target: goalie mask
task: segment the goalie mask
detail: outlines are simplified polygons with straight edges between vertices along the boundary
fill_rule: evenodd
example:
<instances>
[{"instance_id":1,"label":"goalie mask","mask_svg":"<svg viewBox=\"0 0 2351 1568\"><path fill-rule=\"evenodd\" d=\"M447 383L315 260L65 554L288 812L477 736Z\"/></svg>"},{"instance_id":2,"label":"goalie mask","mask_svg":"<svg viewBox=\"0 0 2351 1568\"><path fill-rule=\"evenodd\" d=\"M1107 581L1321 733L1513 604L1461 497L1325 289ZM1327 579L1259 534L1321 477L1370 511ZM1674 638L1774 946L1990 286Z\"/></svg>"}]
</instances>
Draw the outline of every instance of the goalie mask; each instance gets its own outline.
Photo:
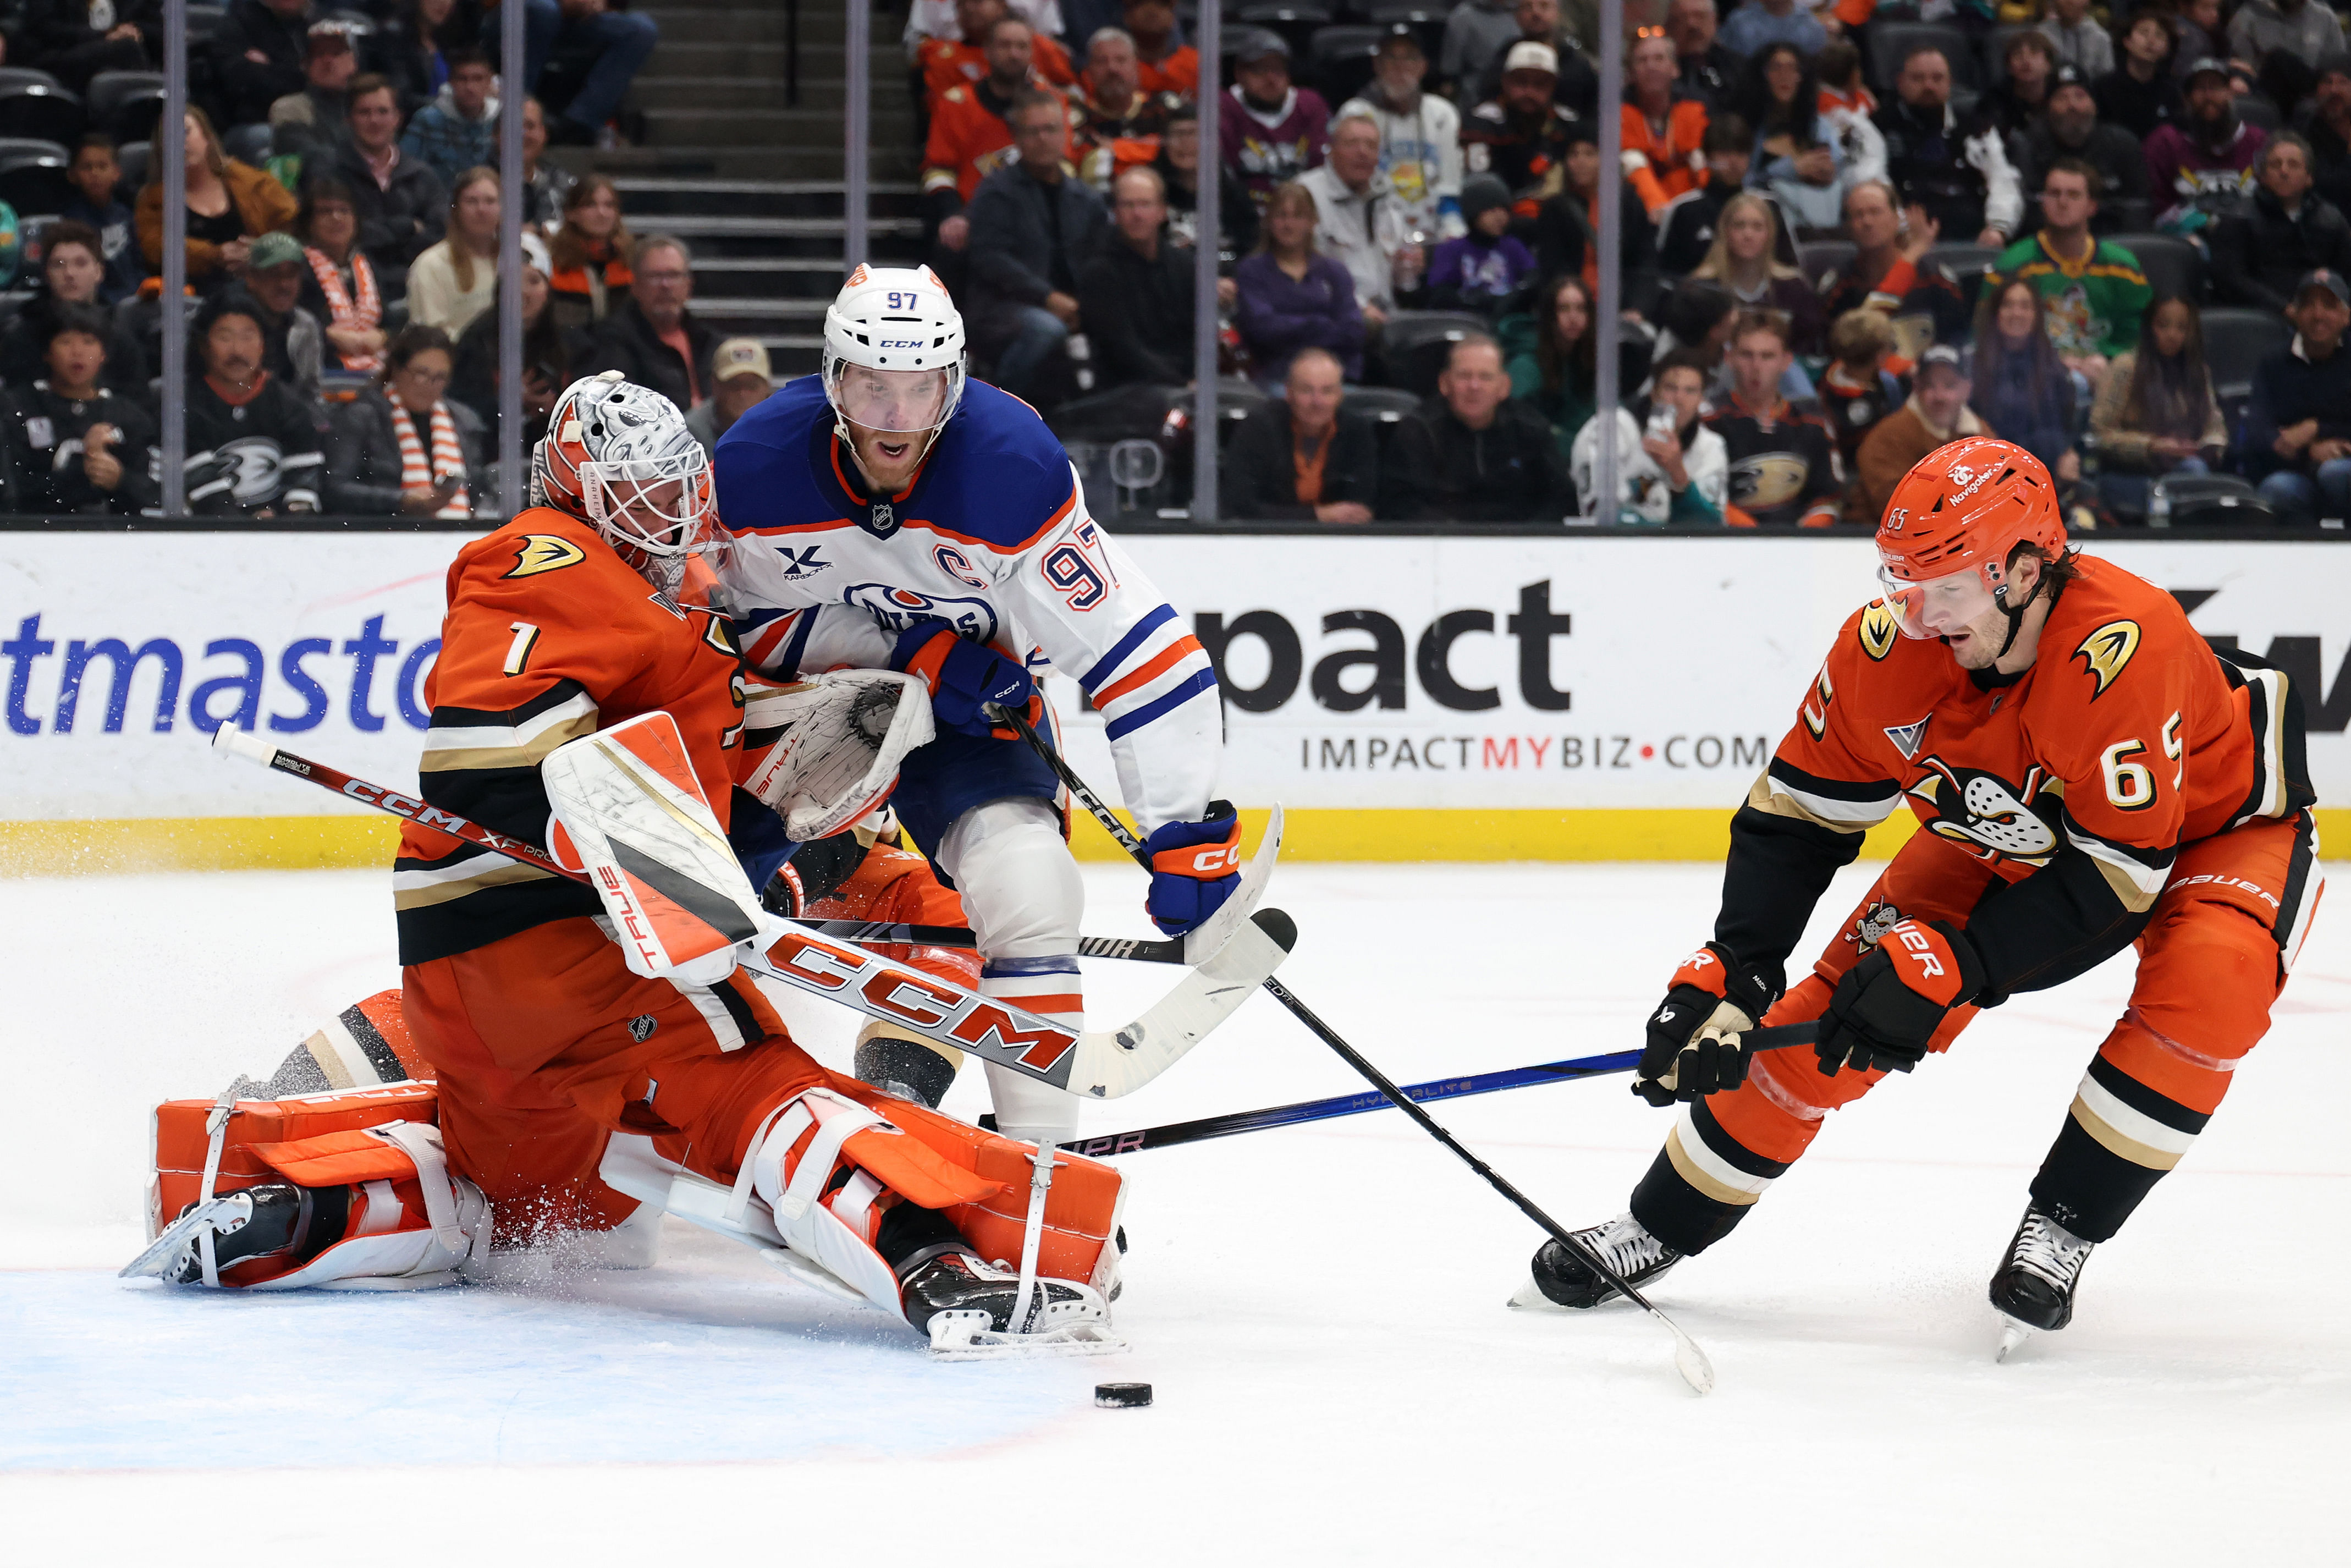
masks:
<instances>
[{"instance_id":1,"label":"goalie mask","mask_svg":"<svg viewBox=\"0 0 2351 1568\"><path fill-rule=\"evenodd\" d=\"M958 407L965 382L965 330L961 317L941 280L928 268L871 267L860 265L825 313L823 387L836 415L836 434L851 445L850 423L880 433L920 434L925 454Z\"/></svg>"},{"instance_id":2,"label":"goalie mask","mask_svg":"<svg viewBox=\"0 0 2351 1568\"><path fill-rule=\"evenodd\" d=\"M665 593L675 596L690 557L716 550L710 460L674 403L657 392L628 382L616 371L577 381L561 393L550 413L547 435L534 450L533 500L588 520L629 563Z\"/></svg>"}]
</instances>

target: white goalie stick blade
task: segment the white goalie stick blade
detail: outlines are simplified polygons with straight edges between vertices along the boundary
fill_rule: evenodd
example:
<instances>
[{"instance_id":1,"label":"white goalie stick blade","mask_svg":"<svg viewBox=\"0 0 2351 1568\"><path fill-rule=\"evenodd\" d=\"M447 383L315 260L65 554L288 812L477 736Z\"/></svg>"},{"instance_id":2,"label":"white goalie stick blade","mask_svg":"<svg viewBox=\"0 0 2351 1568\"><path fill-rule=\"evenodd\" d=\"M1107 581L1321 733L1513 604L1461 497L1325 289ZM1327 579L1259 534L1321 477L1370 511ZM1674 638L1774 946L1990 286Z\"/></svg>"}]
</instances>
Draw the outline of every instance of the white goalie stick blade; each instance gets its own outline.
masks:
<instances>
[{"instance_id":1,"label":"white goalie stick blade","mask_svg":"<svg viewBox=\"0 0 2351 1568\"><path fill-rule=\"evenodd\" d=\"M1079 1292L1076 1300L1056 1301L1031 1315L1027 1332L992 1330L990 1313L984 1310L946 1311L934 1314L929 1322L931 1351L936 1360L957 1361L1107 1354L1123 1352L1131 1347L1112 1330L1105 1303L1092 1289L1074 1281L1056 1279L1054 1288Z\"/></svg>"},{"instance_id":2,"label":"white goalie stick blade","mask_svg":"<svg viewBox=\"0 0 2351 1568\"><path fill-rule=\"evenodd\" d=\"M935 726L927 690L920 678L892 671L840 669L788 685L752 689L746 700L744 750L751 767L742 787L783 818L787 831L795 841L808 842L837 833L880 803L893 789L904 755L935 738Z\"/></svg>"},{"instance_id":3,"label":"white goalie stick blade","mask_svg":"<svg viewBox=\"0 0 2351 1568\"><path fill-rule=\"evenodd\" d=\"M1278 856L1283 831L1283 811L1278 803L1272 807L1259 848L1241 873L1238 886L1219 909L1186 936L1186 962L1196 965L1217 953L1255 912L1265 893Z\"/></svg>"},{"instance_id":4,"label":"white goalie stick blade","mask_svg":"<svg viewBox=\"0 0 2351 1568\"><path fill-rule=\"evenodd\" d=\"M1071 1093L1109 1100L1132 1092L1163 1073L1240 1006L1285 960L1297 937L1295 925L1282 911L1270 908L1242 925L1225 946L1140 1017L1115 1031L1071 1031L1035 1013L892 964L873 953L795 929L772 945L764 960L746 961L746 971L814 994Z\"/></svg>"},{"instance_id":5,"label":"white goalie stick blade","mask_svg":"<svg viewBox=\"0 0 2351 1568\"><path fill-rule=\"evenodd\" d=\"M236 1193L220 1195L197 1204L161 1231L152 1242L118 1272L118 1278L161 1277L178 1263L202 1231L225 1233L237 1228L231 1220L241 1222L243 1215L250 1211L250 1203Z\"/></svg>"}]
</instances>

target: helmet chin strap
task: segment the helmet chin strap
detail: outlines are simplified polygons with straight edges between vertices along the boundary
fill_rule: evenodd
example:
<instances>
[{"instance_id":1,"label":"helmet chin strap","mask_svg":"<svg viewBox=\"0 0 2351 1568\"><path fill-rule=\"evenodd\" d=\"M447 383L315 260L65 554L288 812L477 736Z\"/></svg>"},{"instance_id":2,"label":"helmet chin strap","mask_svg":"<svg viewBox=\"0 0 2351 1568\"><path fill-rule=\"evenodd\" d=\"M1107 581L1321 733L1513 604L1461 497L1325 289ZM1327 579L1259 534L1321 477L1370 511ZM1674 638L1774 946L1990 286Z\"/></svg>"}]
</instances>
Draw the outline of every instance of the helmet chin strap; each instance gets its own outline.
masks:
<instances>
[{"instance_id":1,"label":"helmet chin strap","mask_svg":"<svg viewBox=\"0 0 2351 1568\"><path fill-rule=\"evenodd\" d=\"M2032 589L2012 608L2007 602L2008 586L2004 583L1991 590L1995 603L2008 618L2009 632L1995 654L1993 665L2008 654L2020 633L2024 614L2051 580L2045 561Z\"/></svg>"}]
</instances>

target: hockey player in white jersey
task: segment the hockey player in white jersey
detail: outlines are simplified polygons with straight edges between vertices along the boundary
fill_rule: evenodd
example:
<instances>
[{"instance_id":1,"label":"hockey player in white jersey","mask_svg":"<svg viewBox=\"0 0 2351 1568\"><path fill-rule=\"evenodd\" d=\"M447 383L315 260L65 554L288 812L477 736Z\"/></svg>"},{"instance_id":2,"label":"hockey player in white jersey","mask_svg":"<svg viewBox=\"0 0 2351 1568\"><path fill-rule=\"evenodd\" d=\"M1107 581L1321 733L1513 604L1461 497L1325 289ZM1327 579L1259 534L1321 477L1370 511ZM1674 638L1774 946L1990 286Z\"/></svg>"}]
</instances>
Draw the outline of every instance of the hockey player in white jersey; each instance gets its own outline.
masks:
<instances>
[{"instance_id":1,"label":"hockey player in white jersey","mask_svg":"<svg viewBox=\"0 0 2351 1568\"><path fill-rule=\"evenodd\" d=\"M798 380L738 420L716 448L717 508L734 543L720 573L751 664L772 676L880 666L918 674L932 690L938 738L905 757L893 802L905 830L964 897L985 964L980 989L1075 1023L1083 1008L1077 950L1083 901L1053 774L987 707L1023 708L1047 736L1057 733L1035 685L1049 668L1076 678L1103 716L1123 794L1155 861L1146 908L1165 933L1181 934L1212 915L1238 886L1239 827L1228 804L1209 800L1220 757L1221 710L1209 658L1165 599L1090 516L1074 466L1035 411L1015 397L966 377L963 323L945 287L929 270L859 267L827 312L822 374ZM859 1040L859 1077L935 1106L957 1069L936 1046L873 1028ZM1075 1135L1077 1101L991 1065L986 1071L1005 1135L1046 1144Z\"/></svg>"}]
</instances>

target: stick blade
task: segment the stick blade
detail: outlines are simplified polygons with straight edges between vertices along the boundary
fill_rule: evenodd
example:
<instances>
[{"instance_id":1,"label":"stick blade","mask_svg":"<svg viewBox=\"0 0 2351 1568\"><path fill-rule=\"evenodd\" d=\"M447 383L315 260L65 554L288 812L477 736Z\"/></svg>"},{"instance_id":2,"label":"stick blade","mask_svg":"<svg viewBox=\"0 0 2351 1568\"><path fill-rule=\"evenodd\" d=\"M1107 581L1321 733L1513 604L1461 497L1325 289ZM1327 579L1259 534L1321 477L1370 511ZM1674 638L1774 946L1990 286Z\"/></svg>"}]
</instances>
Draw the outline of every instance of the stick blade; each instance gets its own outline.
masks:
<instances>
[{"instance_id":1,"label":"stick blade","mask_svg":"<svg viewBox=\"0 0 2351 1568\"><path fill-rule=\"evenodd\" d=\"M1700 1396L1710 1394L1715 1387L1716 1376L1710 1361L1697 1343L1677 1325L1666 1319L1676 1338L1675 1362L1677 1369L1686 1383Z\"/></svg>"},{"instance_id":2,"label":"stick blade","mask_svg":"<svg viewBox=\"0 0 2351 1568\"><path fill-rule=\"evenodd\" d=\"M1239 886L1219 909L1184 938L1185 962L1196 967L1217 953L1256 910L1265 893L1280 852L1284 823L1282 808L1278 803L1272 807L1259 848L1241 873Z\"/></svg>"}]
</instances>

